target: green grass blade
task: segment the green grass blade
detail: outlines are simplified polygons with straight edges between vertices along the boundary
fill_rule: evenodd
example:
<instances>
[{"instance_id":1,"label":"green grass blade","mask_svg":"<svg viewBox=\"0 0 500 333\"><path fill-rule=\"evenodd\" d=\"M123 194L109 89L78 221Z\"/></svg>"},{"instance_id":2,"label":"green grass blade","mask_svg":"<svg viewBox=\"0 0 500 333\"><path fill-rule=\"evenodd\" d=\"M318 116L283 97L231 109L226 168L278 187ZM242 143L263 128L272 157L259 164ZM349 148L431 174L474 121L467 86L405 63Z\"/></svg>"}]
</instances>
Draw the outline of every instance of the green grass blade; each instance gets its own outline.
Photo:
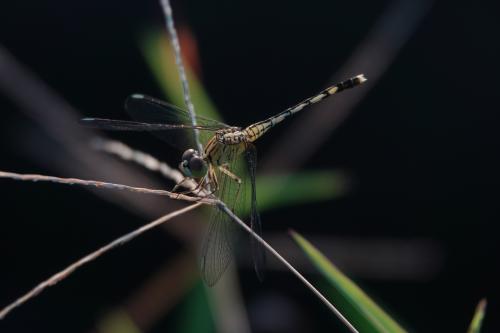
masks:
<instances>
[{"instance_id":1,"label":"green grass blade","mask_svg":"<svg viewBox=\"0 0 500 333\"><path fill-rule=\"evenodd\" d=\"M205 288L201 279L186 296L178 307L176 315L177 321L177 328L174 332L185 333L208 332L215 332L215 325L208 299L205 290Z\"/></svg>"},{"instance_id":2,"label":"green grass blade","mask_svg":"<svg viewBox=\"0 0 500 333\"><path fill-rule=\"evenodd\" d=\"M141 333L142 331L136 325L133 320L127 313L124 309L119 309L114 312L109 314L102 319L97 325L97 331L100 333Z\"/></svg>"},{"instance_id":3,"label":"green grass blade","mask_svg":"<svg viewBox=\"0 0 500 333\"><path fill-rule=\"evenodd\" d=\"M350 279L346 276L316 248L301 235L292 231L291 235L296 242L315 266L327 280L329 287L331 287L336 297L331 299L332 303L338 307L360 332L379 332L398 333L407 332L396 322Z\"/></svg>"},{"instance_id":4,"label":"green grass blade","mask_svg":"<svg viewBox=\"0 0 500 333\"><path fill-rule=\"evenodd\" d=\"M309 171L291 174L258 175L256 182L258 207L261 212L266 210L295 205L328 200L344 195L348 189L348 184L347 177L341 172L333 170L323 170L319 171Z\"/></svg>"},{"instance_id":5,"label":"green grass blade","mask_svg":"<svg viewBox=\"0 0 500 333\"><path fill-rule=\"evenodd\" d=\"M344 195L349 189L349 182L347 177L341 172L334 170L323 170L319 171L307 171L293 174L259 175L256 180L257 196L257 205L260 212L273 209L330 200ZM249 211L250 201L246 201L246 207L241 207L243 214L246 215ZM250 186L246 188L246 197L250 199Z\"/></svg>"},{"instance_id":6,"label":"green grass blade","mask_svg":"<svg viewBox=\"0 0 500 333\"><path fill-rule=\"evenodd\" d=\"M475 310L475 312L472 320L468 330L467 332L470 333L479 333L481 329L482 323L485 313L487 304L487 300L486 299L482 299L478 304Z\"/></svg>"}]
</instances>

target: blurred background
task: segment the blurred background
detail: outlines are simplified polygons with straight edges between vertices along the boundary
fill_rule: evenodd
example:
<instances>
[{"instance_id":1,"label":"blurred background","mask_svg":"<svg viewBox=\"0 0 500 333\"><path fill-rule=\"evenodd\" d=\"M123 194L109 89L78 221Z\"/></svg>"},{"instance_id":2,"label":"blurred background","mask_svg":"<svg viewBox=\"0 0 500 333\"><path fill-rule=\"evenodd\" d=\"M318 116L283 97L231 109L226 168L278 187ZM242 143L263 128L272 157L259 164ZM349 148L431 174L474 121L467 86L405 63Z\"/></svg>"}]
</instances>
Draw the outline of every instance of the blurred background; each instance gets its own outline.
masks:
<instances>
[{"instance_id":1,"label":"blurred background","mask_svg":"<svg viewBox=\"0 0 500 333\"><path fill-rule=\"evenodd\" d=\"M493 3L396 0L363 3L343 1L172 1L184 55L194 75L197 111L216 110L228 124L245 125L274 114L338 81L364 72L369 81L285 122L258 142L260 186L258 190L265 238L320 287L323 282L287 234L290 228L302 233L408 330L416 332L465 332L477 302L484 296L489 300L483 332L499 332L499 282L497 233L500 137L497 94L500 54L498 9ZM112 181L130 185L169 189L174 185L155 174L90 148L92 133L77 126L76 119L85 116L128 119L122 105L127 96L138 91L182 105L160 8L158 1L74 1L44 0L33 2L4 2L0 14L0 170ZM244 247L238 252L237 269L227 273L215 289L208 290L199 279L196 262L200 233L207 215L202 211L180 217L99 259L20 308L0 323L0 332L314 332L347 331L305 287L278 263L269 258L266 280L258 282ZM0 183L1 206L0 257L0 308L68 264L113 239L157 217L182 206L164 199L44 183L25 183L2 179ZM146 133L103 133L176 166L181 153ZM270 180L289 174L291 183L277 185Z\"/></svg>"}]
</instances>

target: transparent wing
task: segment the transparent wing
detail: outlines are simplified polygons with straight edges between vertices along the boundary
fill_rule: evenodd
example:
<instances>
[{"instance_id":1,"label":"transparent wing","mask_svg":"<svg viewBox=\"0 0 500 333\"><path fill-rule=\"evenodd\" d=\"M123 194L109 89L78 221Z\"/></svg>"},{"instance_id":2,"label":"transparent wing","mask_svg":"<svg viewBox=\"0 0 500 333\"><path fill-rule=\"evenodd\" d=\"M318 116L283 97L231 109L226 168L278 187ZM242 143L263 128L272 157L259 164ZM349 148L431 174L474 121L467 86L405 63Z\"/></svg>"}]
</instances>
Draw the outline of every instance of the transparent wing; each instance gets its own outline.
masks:
<instances>
[{"instance_id":1,"label":"transparent wing","mask_svg":"<svg viewBox=\"0 0 500 333\"><path fill-rule=\"evenodd\" d=\"M133 94L126 99L125 104L125 108L130 115L139 122L154 123L165 123L191 125L192 123L188 112L176 106L161 100L142 94ZM228 125L218 121L199 116L195 116L198 125L211 128L219 128L230 127Z\"/></svg>"},{"instance_id":2,"label":"transparent wing","mask_svg":"<svg viewBox=\"0 0 500 333\"><path fill-rule=\"evenodd\" d=\"M232 260L232 253L234 246L234 227L228 219L218 210L214 211L210 221L207 233L204 239L200 261L200 269L202 277L206 284L211 287L215 285L227 268Z\"/></svg>"},{"instance_id":3,"label":"transparent wing","mask_svg":"<svg viewBox=\"0 0 500 333\"><path fill-rule=\"evenodd\" d=\"M191 119L188 112L173 105L146 95L139 94L135 94L128 97L125 102L125 109L133 119L141 123L179 125L184 125L169 131L154 131L153 134L169 144L182 150L196 147ZM197 116L196 120L198 127L201 131L200 136L202 143L206 143L212 134L210 131L229 127L228 125L215 120Z\"/></svg>"},{"instance_id":4,"label":"transparent wing","mask_svg":"<svg viewBox=\"0 0 500 333\"><path fill-rule=\"evenodd\" d=\"M257 235L262 236L262 228L260 216L257 209L256 192L256 187L255 183L257 162L257 150L253 144L249 143L246 148L245 155L246 165L248 169L248 178L251 192L250 194L251 198L250 203L250 224L251 228ZM252 235L250 238L252 251L252 255L254 264L254 268L260 281L264 280L264 269L266 258L264 249L260 242L258 242Z\"/></svg>"},{"instance_id":5,"label":"transparent wing","mask_svg":"<svg viewBox=\"0 0 500 333\"><path fill-rule=\"evenodd\" d=\"M203 279L208 286L213 286L220 278L227 268L231 261L237 229L235 222L230 219L227 215L215 207L210 218L208 230L203 242L201 253L200 268ZM227 146L233 149L226 149L226 155L224 158L228 163L227 169L235 176L241 180L241 184L231 176L217 169L216 174L219 184L219 188L215 195L225 203L234 212L239 216L245 211L245 187L246 183L244 175L243 177L235 170L234 166L238 164L238 148L235 146ZM217 168L217 166L212 167Z\"/></svg>"},{"instance_id":6,"label":"transparent wing","mask_svg":"<svg viewBox=\"0 0 500 333\"><path fill-rule=\"evenodd\" d=\"M229 173L218 170L216 174L219 182L219 189L216 195L227 204L230 209L240 217L250 216L250 226L257 235L262 235L261 221L257 209L255 179L257 156L255 146L249 143L241 155L241 147L231 146L227 155L222 158L228 162L226 169ZM207 234L202 247L201 266L202 277L209 286L213 286L219 279L227 268L231 261L234 248L235 237L237 226L227 215L216 208L211 217ZM264 276L263 269L265 262L265 251L255 238L251 237L251 244L254 267L260 281ZM240 179L241 184L234 178Z\"/></svg>"},{"instance_id":7,"label":"transparent wing","mask_svg":"<svg viewBox=\"0 0 500 333\"><path fill-rule=\"evenodd\" d=\"M84 118L79 121L85 126L95 128L106 130L123 131L156 131L179 130L190 130L195 129L207 131L215 131L220 129L216 127L198 126L176 124L154 123L135 122L137 121L118 120L99 118Z\"/></svg>"}]
</instances>

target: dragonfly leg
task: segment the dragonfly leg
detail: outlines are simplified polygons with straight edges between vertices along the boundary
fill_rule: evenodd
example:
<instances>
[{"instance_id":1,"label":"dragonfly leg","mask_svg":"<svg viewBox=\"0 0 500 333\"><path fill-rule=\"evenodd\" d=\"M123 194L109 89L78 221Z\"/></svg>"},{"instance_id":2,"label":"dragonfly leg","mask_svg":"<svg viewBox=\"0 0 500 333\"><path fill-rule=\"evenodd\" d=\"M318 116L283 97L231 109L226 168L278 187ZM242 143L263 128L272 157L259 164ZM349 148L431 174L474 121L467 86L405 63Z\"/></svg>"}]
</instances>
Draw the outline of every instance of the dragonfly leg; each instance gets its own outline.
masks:
<instances>
[{"instance_id":1,"label":"dragonfly leg","mask_svg":"<svg viewBox=\"0 0 500 333\"><path fill-rule=\"evenodd\" d=\"M233 173L227 169L226 164L225 165L221 165L218 167L220 171L230 178L235 181L239 184L243 183L242 182L242 180L237 176Z\"/></svg>"},{"instance_id":2,"label":"dragonfly leg","mask_svg":"<svg viewBox=\"0 0 500 333\"><path fill-rule=\"evenodd\" d=\"M193 194L197 195L201 194L199 192L203 189L205 182L205 178L207 177L204 177L201 181L197 183L195 182L197 184L194 188L179 192L176 193L178 196L182 194L184 195L189 194ZM175 185L171 192L176 192L177 189L182 186L182 185L185 181L190 180L194 181L193 179L189 177L185 177L185 178Z\"/></svg>"},{"instance_id":3,"label":"dragonfly leg","mask_svg":"<svg viewBox=\"0 0 500 333\"><path fill-rule=\"evenodd\" d=\"M178 188L179 188L183 185L182 184L191 179L192 178L186 177L184 177L180 182L175 185L171 191L172 192L176 192ZM186 192L187 191L183 192L178 192L183 194L191 192L193 190L189 190Z\"/></svg>"},{"instance_id":4,"label":"dragonfly leg","mask_svg":"<svg viewBox=\"0 0 500 333\"><path fill-rule=\"evenodd\" d=\"M192 191L198 191L198 196L202 190L206 191L202 194L205 196L207 196L213 194L215 191L215 187L211 186L209 191L205 185L210 184L209 177L207 174L206 176L202 178L198 184L198 186Z\"/></svg>"},{"instance_id":5,"label":"dragonfly leg","mask_svg":"<svg viewBox=\"0 0 500 333\"><path fill-rule=\"evenodd\" d=\"M208 195L210 195L216 192L219 188L219 186L217 176L212 165L210 165L208 172L206 176L203 180L204 184L206 181L206 185L210 185L208 187L209 192Z\"/></svg>"},{"instance_id":6,"label":"dragonfly leg","mask_svg":"<svg viewBox=\"0 0 500 333\"><path fill-rule=\"evenodd\" d=\"M212 194L218 190L218 183L216 175L213 171L208 173L198 181L196 187L188 190L176 193L177 194L193 194L197 196L208 196ZM179 187L180 187L182 183L189 179L194 181L194 179L189 177L185 177L182 181L177 184L172 191L173 192ZM211 185L208 190L207 185Z\"/></svg>"},{"instance_id":7,"label":"dragonfly leg","mask_svg":"<svg viewBox=\"0 0 500 333\"><path fill-rule=\"evenodd\" d=\"M242 187L242 179L233 173L227 168L228 164L223 164L218 167L221 172L228 177L233 181L235 181L237 184L237 189L235 194L235 198L234 202L237 202L240 194L240 191ZM234 209L234 207L231 207L231 209Z\"/></svg>"}]
</instances>

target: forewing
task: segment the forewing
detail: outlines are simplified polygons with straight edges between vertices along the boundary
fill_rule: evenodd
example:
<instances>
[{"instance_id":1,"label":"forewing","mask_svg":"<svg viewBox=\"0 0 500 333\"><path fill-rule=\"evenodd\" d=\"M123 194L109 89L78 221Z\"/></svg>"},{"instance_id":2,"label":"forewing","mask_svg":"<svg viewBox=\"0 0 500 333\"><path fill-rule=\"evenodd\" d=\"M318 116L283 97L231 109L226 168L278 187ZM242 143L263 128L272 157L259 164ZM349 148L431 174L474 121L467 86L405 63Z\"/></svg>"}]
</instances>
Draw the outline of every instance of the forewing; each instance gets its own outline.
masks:
<instances>
[{"instance_id":1,"label":"forewing","mask_svg":"<svg viewBox=\"0 0 500 333\"><path fill-rule=\"evenodd\" d=\"M212 132L217 130L217 128L208 127L202 126L197 126L178 124L154 123L148 123L133 121L98 118L84 118L80 120L81 124L88 127L93 128L105 130L120 131L160 131L183 130L191 130L196 129L204 131L210 131Z\"/></svg>"},{"instance_id":2,"label":"forewing","mask_svg":"<svg viewBox=\"0 0 500 333\"><path fill-rule=\"evenodd\" d=\"M125 103L125 108L131 117L138 122L155 124L192 125L191 119L188 112L180 108L173 105L146 95L139 94L135 94L128 97ZM166 131L155 131L153 134L173 146L182 150L196 147L193 130L187 127L181 127L177 129ZM207 129L215 130L227 127L229 126L215 120L195 116L197 125L202 126ZM200 131L200 138L204 145L213 134L209 131Z\"/></svg>"}]
</instances>

